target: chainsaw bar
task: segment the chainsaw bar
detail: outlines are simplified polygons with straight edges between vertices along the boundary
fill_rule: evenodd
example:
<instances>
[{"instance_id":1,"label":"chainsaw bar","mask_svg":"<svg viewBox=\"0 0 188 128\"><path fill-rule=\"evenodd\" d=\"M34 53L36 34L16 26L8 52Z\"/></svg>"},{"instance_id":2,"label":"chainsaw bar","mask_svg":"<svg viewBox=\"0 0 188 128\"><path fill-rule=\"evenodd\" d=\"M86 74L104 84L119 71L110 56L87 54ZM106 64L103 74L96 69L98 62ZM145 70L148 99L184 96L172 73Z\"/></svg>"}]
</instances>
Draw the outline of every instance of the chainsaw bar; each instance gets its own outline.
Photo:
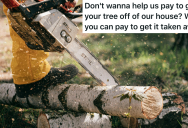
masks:
<instances>
[{"instance_id":1,"label":"chainsaw bar","mask_svg":"<svg viewBox=\"0 0 188 128\"><path fill-rule=\"evenodd\" d=\"M63 46L68 53L87 71L89 72L91 76L95 78L101 85L118 85L118 82L102 64L96 58L88 49L86 46L75 37L78 31L79 30L77 26L63 14L57 10L55 9L37 15L33 22L37 22L45 28L56 40L53 46L57 47L61 47Z\"/></svg>"},{"instance_id":2,"label":"chainsaw bar","mask_svg":"<svg viewBox=\"0 0 188 128\"><path fill-rule=\"evenodd\" d=\"M76 38L75 38L66 49L70 54L85 70L89 72L91 76L95 78L100 84L105 86L106 85L118 85L118 83L117 81L110 73L96 58L85 46L85 45Z\"/></svg>"}]
</instances>

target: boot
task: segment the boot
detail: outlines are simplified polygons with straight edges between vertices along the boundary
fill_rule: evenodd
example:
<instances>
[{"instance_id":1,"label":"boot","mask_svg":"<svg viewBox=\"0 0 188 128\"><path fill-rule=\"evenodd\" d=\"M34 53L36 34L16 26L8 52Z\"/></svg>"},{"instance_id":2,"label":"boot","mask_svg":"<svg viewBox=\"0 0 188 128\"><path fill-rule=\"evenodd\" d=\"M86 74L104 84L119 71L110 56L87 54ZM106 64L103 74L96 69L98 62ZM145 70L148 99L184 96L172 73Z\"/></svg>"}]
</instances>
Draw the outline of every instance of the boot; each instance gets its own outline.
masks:
<instances>
[{"instance_id":1,"label":"boot","mask_svg":"<svg viewBox=\"0 0 188 128\"><path fill-rule=\"evenodd\" d=\"M51 68L49 73L42 79L36 82L29 84L19 85L15 84L16 88L16 93L18 97L23 98L33 95L34 95L38 94L46 89L51 86L55 86L60 83L63 83L71 79L78 74L78 69L73 65L71 64L61 68Z\"/></svg>"}]
</instances>

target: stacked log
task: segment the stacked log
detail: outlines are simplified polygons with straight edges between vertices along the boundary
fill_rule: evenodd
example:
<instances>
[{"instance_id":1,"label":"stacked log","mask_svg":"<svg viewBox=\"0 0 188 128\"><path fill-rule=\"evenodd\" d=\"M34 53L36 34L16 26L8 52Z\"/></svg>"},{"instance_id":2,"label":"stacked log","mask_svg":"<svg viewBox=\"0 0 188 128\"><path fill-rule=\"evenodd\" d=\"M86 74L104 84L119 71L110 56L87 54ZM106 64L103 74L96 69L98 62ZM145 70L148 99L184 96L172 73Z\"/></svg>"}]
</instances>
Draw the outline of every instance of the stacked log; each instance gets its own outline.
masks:
<instances>
[{"instance_id":1,"label":"stacked log","mask_svg":"<svg viewBox=\"0 0 188 128\"><path fill-rule=\"evenodd\" d=\"M59 115L52 113L41 113L38 118L37 127L38 128L111 128L112 126L110 119L110 116L97 114L98 113L76 113L68 112L70 113L65 113L61 115Z\"/></svg>"},{"instance_id":2,"label":"stacked log","mask_svg":"<svg viewBox=\"0 0 188 128\"><path fill-rule=\"evenodd\" d=\"M65 117L71 117L73 120L84 123L87 118L87 121L92 121L88 124L97 123L93 120L104 120L109 123L105 123L106 127L110 125L110 120L106 115L122 117L129 117L151 119L155 118L159 115L162 110L163 106L163 99L161 94L156 87L143 86L145 87L137 86L97 86L93 87L89 85L74 85L76 84L71 85L67 84L56 86L52 86L45 91L37 95L30 96L26 98L21 98L17 97L14 84L0 84L0 104L12 105L24 108L37 108L57 110L73 111L81 114L79 118L81 120L77 120L77 118L69 114L62 115L61 119ZM94 113L94 117L97 117L92 119L87 113ZM102 117L98 116L102 114ZM103 125L104 121L103 123L98 126ZM76 124L76 122L73 123Z\"/></svg>"},{"instance_id":3,"label":"stacked log","mask_svg":"<svg viewBox=\"0 0 188 128\"><path fill-rule=\"evenodd\" d=\"M182 127L187 128L188 126L188 119L185 110L185 105L183 100L182 97L175 93L164 93L162 94L163 98L163 109L161 113L154 119L150 120L146 119L138 119L139 126L140 124L142 128L180 128Z\"/></svg>"}]
</instances>

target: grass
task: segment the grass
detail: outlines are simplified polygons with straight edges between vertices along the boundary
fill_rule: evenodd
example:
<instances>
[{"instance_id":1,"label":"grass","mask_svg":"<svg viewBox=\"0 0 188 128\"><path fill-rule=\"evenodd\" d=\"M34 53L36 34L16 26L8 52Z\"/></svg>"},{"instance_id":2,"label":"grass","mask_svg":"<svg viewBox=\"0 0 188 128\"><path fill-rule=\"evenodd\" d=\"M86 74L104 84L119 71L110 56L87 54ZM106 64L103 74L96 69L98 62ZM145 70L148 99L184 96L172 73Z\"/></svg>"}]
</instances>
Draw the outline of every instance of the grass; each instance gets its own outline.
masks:
<instances>
[{"instance_id":1,"label":"grass","mask_svg":"<svg viewBox=\"0 0 188 128\"><path fill-rule=\"evenodd\" d=\"M161 88L161 91L171 91L179 93L183 93L186 92L186 75L188 66L188 62L187 57L188 53L185 49L179 52L173 51L172 52L171 47L174 41L174 34L91 34L90 36L83 39L82 40L85 44L92 52L107 68L119 81L121 85L154 86ZM77 77L66 83L90 84L97 84L93 78L89 77L79 77L86 73L86 72L83 68L66 53L64 55L56 54L62 58L54 58L48 59L53 66L58 67L63 66L67 64L74 63L79 69L80 73Z\"/></svg>"},{"instance_id":2,"label":"grass","mask_svg":"<svg viewBox=\"0 0 188 128\"><path fill-rule=\"evenodd\" d=\"M37 118L41 110L27 109L23 109L12 106L2 105L0 105L0 127L3 128L24 128L22 127L30 128L35 128L36 126L36 124Z\"/></svg>"}]
</instances>

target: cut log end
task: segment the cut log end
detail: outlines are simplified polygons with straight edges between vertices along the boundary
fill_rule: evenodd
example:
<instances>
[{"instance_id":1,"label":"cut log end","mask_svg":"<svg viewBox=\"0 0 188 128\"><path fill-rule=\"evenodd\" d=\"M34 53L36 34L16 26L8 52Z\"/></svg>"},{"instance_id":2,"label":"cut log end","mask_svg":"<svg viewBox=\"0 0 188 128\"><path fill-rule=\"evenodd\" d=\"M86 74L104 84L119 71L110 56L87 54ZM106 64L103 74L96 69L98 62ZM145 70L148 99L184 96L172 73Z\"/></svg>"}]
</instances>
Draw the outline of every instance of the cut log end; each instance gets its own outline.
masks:
<instances>
[{"instance_id":1,"label":"cut log end","mask_svg":"<svg viewBox=\"0 0 188 128\"><path fill-rule=\"evenodd\" d=\"M147 120L148 119L153 119L157 117L159 115L163 108L163 99L161 94L157 88L152 86L153 87L148 88L145 92L145 94L147 98L144 98L141 104L142 104L142 111L143 113Z\"/></svg>"},{"instance_id":2,"label":"cut log end","mask_svg":"<svg viewBox=\"0 0 188 128\"><path fill-rule=\"evenodd\" d=\"M41 113L38 118L37 123L37 128L50 128L49 122L45 114Z\"/></svg>"}]
</instances>

